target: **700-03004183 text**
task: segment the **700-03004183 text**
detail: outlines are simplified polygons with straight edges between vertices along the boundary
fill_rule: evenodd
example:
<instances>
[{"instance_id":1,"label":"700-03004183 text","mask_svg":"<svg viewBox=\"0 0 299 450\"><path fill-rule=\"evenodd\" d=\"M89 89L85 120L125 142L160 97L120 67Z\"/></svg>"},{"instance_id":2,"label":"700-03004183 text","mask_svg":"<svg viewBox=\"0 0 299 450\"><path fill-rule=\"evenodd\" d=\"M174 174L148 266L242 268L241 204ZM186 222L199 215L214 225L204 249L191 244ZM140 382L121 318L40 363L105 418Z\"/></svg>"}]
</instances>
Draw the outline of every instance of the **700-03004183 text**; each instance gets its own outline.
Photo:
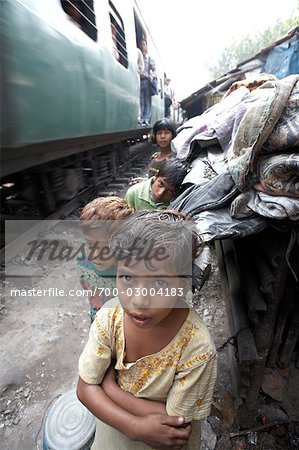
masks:
<instances>
[{"instance_id":1,"label":"700-03004183 text","mask_svg":"<svg viewBox=\"0 0 299 450\"><path fill-rule=\"evenodd\" d=\"M135 296L154 297L158 296L173 297L184 297L184 292L183 288L173 288L175 287L170 288L166 287L157 289L153 288L131 287L124 289L119 290L117 287L113 288L102 288L98 287L94 289L94 295L98 294L99 295L103 294L109 296L118 297L120 293L120 295L125 295L129 297Z\"/></svg>"}]
</instances>

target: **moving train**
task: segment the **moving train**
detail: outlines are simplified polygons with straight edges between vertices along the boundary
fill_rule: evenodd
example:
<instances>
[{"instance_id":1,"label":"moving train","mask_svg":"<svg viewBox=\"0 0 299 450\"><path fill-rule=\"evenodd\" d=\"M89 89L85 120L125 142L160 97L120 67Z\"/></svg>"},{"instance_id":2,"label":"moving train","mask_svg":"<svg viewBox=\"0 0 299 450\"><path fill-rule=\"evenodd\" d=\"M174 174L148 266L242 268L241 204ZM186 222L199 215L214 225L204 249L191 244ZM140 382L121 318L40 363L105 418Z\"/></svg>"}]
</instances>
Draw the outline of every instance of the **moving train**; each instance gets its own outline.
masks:
<instances>
[{"instance_id":1,"label":"moving train","mask_svg":"<svg viewBox=\"0 0 299 450\"><path fill-rule=\"evenodd\" d=\"M59 202L71 198L86 185L86 176L92 177L95 186L127 158L129 145L144 138L150 129L138 127L139 97L139 76L137 68L137 47L142 37L147 38L149 55L156 61L159 89L159 94L152 97L152 124L164 115L164 70L161 58L140 10L137 0L5 0L2 5L0 23L1 51L1 110L1 190L6 192L6 198L17 189L25 199L34 201L44 192L43 205L47 211L54 210ZM115 58L115 48L120 56Z\"/></svg>"}]
</instances>

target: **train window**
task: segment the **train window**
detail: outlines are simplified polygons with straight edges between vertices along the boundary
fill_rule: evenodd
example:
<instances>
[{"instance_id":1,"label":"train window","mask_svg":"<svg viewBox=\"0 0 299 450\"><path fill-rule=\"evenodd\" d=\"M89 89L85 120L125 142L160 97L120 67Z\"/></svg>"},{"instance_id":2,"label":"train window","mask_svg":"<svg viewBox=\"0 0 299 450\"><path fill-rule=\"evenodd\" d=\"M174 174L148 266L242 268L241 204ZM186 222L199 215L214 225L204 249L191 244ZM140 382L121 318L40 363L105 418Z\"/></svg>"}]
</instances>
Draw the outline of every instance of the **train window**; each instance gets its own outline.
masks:
<instances>
[{"instance_id":1,"label":"train window","mask_svg":"<svg viewBox=\"0 0 299 450\"><path fill-rule=\"evenodd\" d=\"M97 41L97 29L95 19L93 0L60 0L62 7L66 14L70 17L71 21L75 24L94 41Z\"/></svg>"},{"instance_id":2,"label":"train window","mask_svg":"<svg viewBox=\"0 0 299 450\"><path fill-rule=\"evenodd\" d=\"M120 15L111 1L109 1L110 12L109 13L111 26L111 30L113 43L113 50L115 58L126 68L128 67L128 58L126 44L124 25L122 19Z\"/></svg>"}]
</instances>

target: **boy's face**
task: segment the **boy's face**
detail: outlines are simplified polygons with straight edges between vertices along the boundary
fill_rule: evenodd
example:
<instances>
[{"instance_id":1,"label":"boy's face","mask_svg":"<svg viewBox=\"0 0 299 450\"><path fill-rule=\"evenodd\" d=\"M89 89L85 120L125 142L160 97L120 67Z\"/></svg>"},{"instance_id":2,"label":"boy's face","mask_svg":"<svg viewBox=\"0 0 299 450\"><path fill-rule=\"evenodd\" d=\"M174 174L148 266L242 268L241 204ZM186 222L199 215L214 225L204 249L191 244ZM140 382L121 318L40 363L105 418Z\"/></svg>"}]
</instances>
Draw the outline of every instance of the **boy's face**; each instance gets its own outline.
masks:
<instances>
[{"instance_id":1,"label":"boy's face","mask_svg":"<svg viewBox=\"0 0 299 450\"><path fill-rule=\"evenodd\" d=\"M157 144L160 148L160 149L169 148L172 138L172 132L166 129L162 129L162 130L157 131L156 136L155 135Z\"/></svg>"},{"instance_id":2,"label":"boy's face","mask_svg":"<svg viewBox=\"0 0 299 450\"><path fill-rule=\"evenodd\" d=\"M140 45L140 49L143 51L147 51L147 42L145 40L141 40Z\"/></svg>"},{"instance_id":3,"label":"boy's face","mask_svg":"<svg viewBox=\"0 0 299 450\"><path fill-rule=\"evenodd\" d=\"M177 193L173 184L169 181L167 177L164 177L157 175L154 182L152 186L152 197L155 203L168 203L175 198L176 194Z\"/></svg>"},{"instance_id":4,"label":"boy's face","mask_svg":"<svg viewBox=\"0 0 299 450\"><path fill-rule=\"evenodd\" d=\"M143 260L132 258L129 265L123 261L119 261L117 267L116 285L118 290L118 295L123 308L131 323L138 328L145 329L153 328L163 324L174 307L187 307L183 301L185 297L188 285L188 281L184 278L180 277L167 258L163 261L151 261L147 263Z\"/></svg>"},{"instance_id":5,"label":"boy's face","mask_svg":"<svg viewBox=\"0 0 299 450\"><path fill-rule=\"evenodd\" d=\"M114 258L109 247L109 240L108 235L104 233L97 230L91 230L85 234L86 244L86 252L89 258L94 265L99 271L103 271L110 268L110 267L114 266L115 262Z\"/></svg>"}]
</instances>

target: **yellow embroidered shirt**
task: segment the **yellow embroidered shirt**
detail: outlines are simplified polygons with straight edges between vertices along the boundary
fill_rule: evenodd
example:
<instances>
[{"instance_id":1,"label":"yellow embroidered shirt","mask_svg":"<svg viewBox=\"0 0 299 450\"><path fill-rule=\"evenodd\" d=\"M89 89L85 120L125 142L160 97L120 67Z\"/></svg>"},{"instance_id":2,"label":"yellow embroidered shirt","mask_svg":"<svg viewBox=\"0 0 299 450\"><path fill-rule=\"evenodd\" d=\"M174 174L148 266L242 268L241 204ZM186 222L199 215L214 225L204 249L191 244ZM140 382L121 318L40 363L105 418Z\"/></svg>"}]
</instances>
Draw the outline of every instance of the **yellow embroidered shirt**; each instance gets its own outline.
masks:
<instances>
[{"instance_id":1,"label":"yellow embroidered shirt","mask_svg":"<svg viewBox=\"0 0 299 450\"><path fill-rule=\"evenodd\" d=\"M183 416L187 421L203 419L209 415L217 371L216 352L214 344L206 327L195 310L190 309L186 319L176 336L165 348L158 352L141 358L134 362L124 363L125 355L125 342L123 320L123 310L118 299L114 298L106 303L98 312L90 330L89 340L79 360L79 375L86 383L97 384L101 383L112 359L116 360L115 368L118 372L118 384L124 390L137 397L166 402L166 410L169 415Z\"/></svg>"}]
</instances>

